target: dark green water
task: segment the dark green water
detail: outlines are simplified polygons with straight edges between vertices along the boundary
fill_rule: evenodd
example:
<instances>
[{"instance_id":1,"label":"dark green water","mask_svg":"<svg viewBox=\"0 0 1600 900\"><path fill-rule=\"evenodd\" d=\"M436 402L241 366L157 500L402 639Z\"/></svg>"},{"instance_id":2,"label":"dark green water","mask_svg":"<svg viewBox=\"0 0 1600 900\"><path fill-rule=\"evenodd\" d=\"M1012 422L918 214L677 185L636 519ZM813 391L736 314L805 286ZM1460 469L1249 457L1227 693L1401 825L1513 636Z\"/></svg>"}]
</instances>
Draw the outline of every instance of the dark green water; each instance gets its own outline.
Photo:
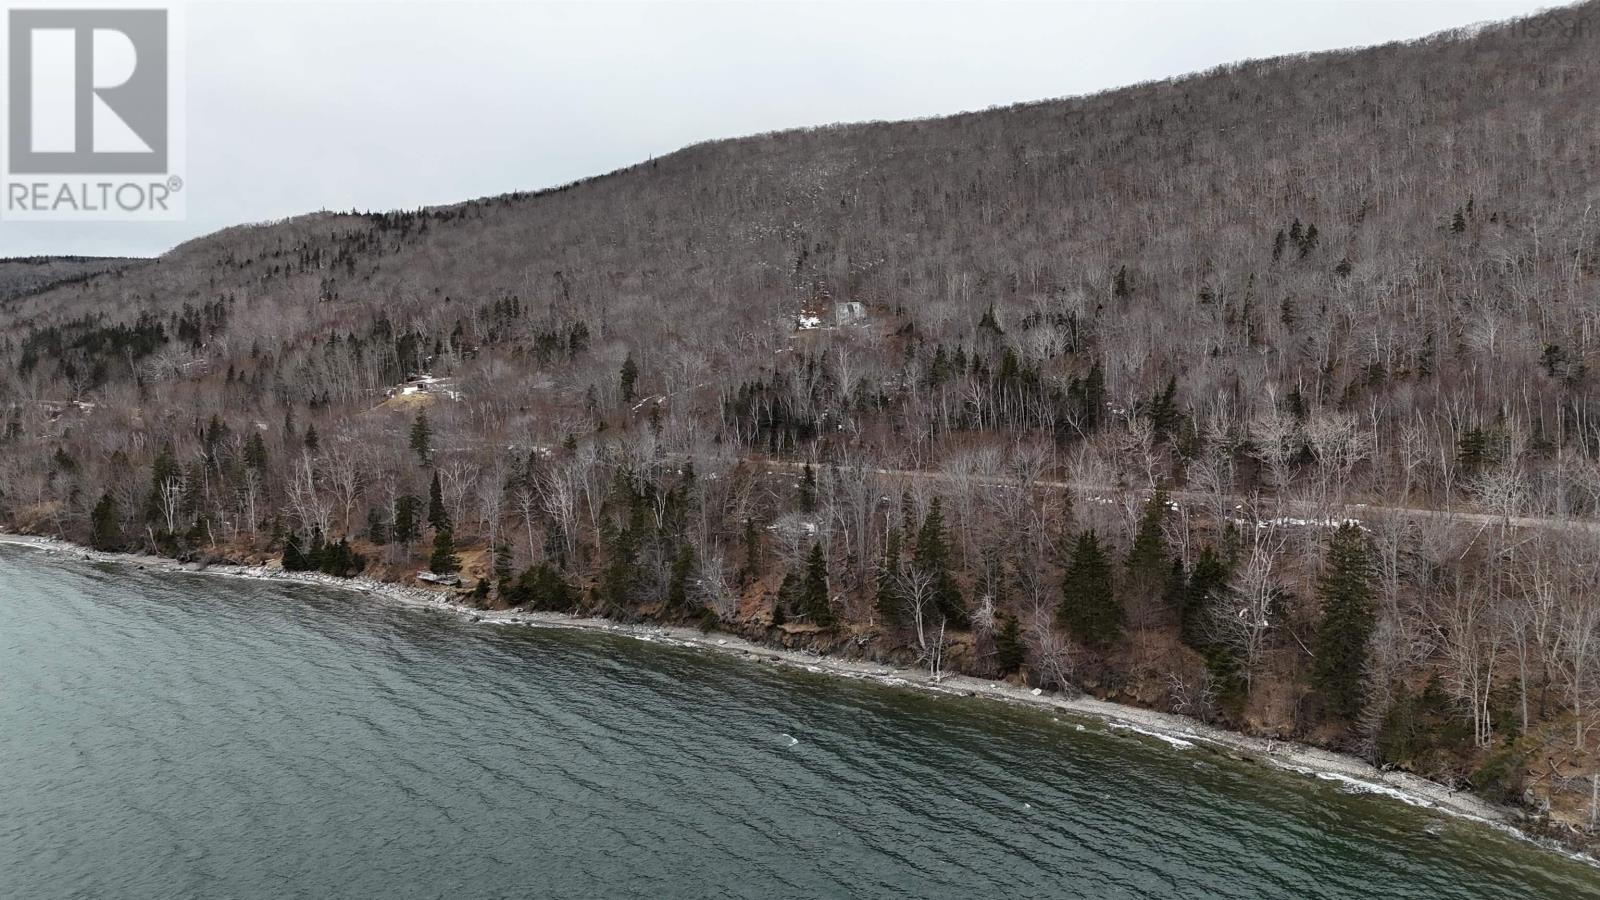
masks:
<instances>
[{"instance_id":1,"label":"dark green water","mask_svg":"<svg viewBox=\"0 0 1600 900\"><path fill-rule=\"evenodd\" d=\"M474 626L350 593L90 564L0 545L0 898L569 897L1085 897L1600 898L1600 873L1469 824L1446 820L1383 798L1342 794L1334 786L1052 720L1048 715L787 671L709 654L596 635Z\"/></svg>"}]
</instances>

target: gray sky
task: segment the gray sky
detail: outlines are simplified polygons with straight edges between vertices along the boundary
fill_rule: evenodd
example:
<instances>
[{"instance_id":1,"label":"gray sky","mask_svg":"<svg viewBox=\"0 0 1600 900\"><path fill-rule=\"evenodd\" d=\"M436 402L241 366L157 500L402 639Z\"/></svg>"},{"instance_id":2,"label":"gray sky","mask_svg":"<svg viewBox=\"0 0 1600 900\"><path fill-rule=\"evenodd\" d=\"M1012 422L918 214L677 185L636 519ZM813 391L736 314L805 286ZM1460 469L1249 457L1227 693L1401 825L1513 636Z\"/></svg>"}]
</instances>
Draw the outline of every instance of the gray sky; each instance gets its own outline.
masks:
<instances>
[{"instance_id":1,"label":"gray sky","mask_svg":"<svg viewBox=\"0 0 1600 900\"><path fill-rule=\"evenodd\" d=\"M176 223L0 223L0 256L47 254L154 255L183 240L224 227L322 209L413 207L562 183L708 139L831 122L922 117L1082 93L1200 70L1229 61L1384 42L1536 11L1548 2L1434 0L1095 2L601 2L583 3L196 3L187 11L187 221Z\"/></svg>"}]
</instances>

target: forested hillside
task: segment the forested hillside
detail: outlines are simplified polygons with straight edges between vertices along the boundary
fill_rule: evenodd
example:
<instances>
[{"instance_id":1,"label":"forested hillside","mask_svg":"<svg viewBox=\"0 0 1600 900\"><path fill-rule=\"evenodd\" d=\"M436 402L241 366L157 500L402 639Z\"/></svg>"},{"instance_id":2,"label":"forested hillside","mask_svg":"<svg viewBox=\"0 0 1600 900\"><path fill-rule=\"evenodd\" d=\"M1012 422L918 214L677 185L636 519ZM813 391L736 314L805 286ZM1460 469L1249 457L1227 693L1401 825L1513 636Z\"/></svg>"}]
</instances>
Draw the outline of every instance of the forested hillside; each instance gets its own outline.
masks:
<instances>
[{"instance_id":1,"label":"forested hillside","mask_svg":"<svg viewBox=\"0 0 1600 900\"><path fill-rule=\"evenodd\" d=\"M569 186L409 212L317 215L220 231L147 262L0 303L0 521L97 545L191 557L271 558L336 574L456 573L475 601L700 623L796 646L918 660L931 668L1018 677L1349 749L1511 802L1553 808L1562 828L1591 826L1590 781L1600 756L1600 401L1600 6L1586 5L1482 30L1363 50L1241 64L1175 81L926 121L840 126L708 143Z\"/></svg>"},{"instance_id":2,"label":"forested hillside","mask_svg":"<svg viewBox=\"0 0 1600 900\"><path fill-rule=\"evenodd\" d=\"M0 258L0 303L14 298L42 292L52 287L82 280L101 274L112 272L139 261L133 259L98 257L24 257L20 258Z\"/></svg>"}]
</instances>

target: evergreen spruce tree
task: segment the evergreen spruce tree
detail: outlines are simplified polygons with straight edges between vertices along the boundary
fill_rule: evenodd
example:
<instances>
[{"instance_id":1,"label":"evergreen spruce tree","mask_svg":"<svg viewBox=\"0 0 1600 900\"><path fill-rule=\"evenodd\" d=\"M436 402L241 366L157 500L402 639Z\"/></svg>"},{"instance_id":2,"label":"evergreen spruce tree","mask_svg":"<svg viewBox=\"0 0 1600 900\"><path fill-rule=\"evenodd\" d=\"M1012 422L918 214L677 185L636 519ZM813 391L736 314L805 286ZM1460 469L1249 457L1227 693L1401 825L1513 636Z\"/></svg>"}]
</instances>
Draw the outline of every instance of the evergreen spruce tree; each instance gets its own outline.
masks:
<instances>
[{"instance_id":1,"label":"evergreen spruce tree","mask_svg":"<svg viewBox=\"0 0 1600 900\"><path fill-rule=\"evenodd\" d=\"M800 606L813 623L826 627L834 624L834 617L829 600L828 576L826 562L820 543L814 543L807 561L804 579L801 586Z\"/></svg>"},{"instance_id":2,"label":"evergreen spruce tree","mask_svg":"<svg viewBox=\"0 0 1600 900\"><path fill-rule=\"evenodd\" d=\"M997 320L995 304L991 302L985 311L978 324L978 330L982 331L986 330L991 332L995 335L1003 335L1004 331Z\"/></svg>"},{"instance_id":3,"label":"evergreen spruce tree","mask_svg":"<svg viewBox=\"0 0 1600 900\"><path fill-rule=\"evenodd\" d=\"M320 437L313 423L307 426L303 439L305 448L314 453L320 449Z\"/></svg>"},{"instance_id":4,"label":"evergreen spruce tree","mask_svg":"<svg viewBox=\"0 0 1600 900\"><path fill-rule=\"evenodd\" d=\"M267 448L261 434L257 431L246 441L244 452L244 460L247 467L255 470L259 473L266 471L268 463Z\"/></svg>"},{"instance_id":5,"label":"evergreen spruce tree","mask_svg":"<svg viewBox=\"0 0 1600 900\"><path fill-rule=\"evenodd\" d=\"M409 447L418 457L420 462L425 465L431 459L433 430L424 410L418 412L411 429L409 439Z\"/></svg>"},{"instance_id":6,"label":"evergreen spruce tree","mask_svg":"<svg viewBox=\"0 0 1600 900\"><path fill-rule=\"evenodd\" d=\"M347 539L341 538L338 542L327 544L322 549L320 563L317 567L321 572L338 577L347 578L359 572L365 565L365 558L353 551Z\"/></svg>"},{"instance_id":7,"label":"evergreen spruce tree","mask_svg":"<svg viewBox=\"0 0 1600 900\"><path fill-rule=\"evenodd\" d=\"M537 610L563 612L570 612L578 605L579 597L577 590L563 579L557 571L545 560L527 570L501 591L502 598L513 605L527 605Z\"/></svg>"},{"instance_id":8,"label":"evergreen spruce tree","mask_svg":"<svg viewBox=\"0 0 1600 900\"><path fill-rule=\"evenodd\" d=\"M202 442L203 454L208 464L214 464L217 459L218 450L227 439L229 430L222 422L217 414L213 414L210 419L202 435Z\"/></svg>"},{"instance_id":9,"label":"evergreen spruce tree","mask_svg":"<svg viewBox=\"0 0 1600 900\"><path fill-rule=\"evenodd\" d=\"M619 386L623 402L630 402L634 400L639 370L630 352L623 363L619 375Z\"/></svg>"},{"instance_id":10,"label":"evergreen spruce tree","mask_svg":"<svg viewBox=\"0 0 1600 900\"><path fill-rule=\"evenodd\" d=\"M1162 584L1169 573L1166 557L1165 537L1162 526L1168 507L1168 496L1165 490L1158 489L1147 502L1136 530L1135 536L1125 561L1125 568L1134 583L1149 586Z\"/></svg>"},{"instance_id":11,"label":"evergreen spruce tree","mask_svg":"<svg viewBox=\"0 0 1600 900\"><path fill-rule=\"evenodd\" d=\"M1014 616L1002 613L999 617L999 626L995 635L995 659L998 672L1002 677L1016 672L1025 662L1025 649L1022 641L1019 622Z\"/></svg>"},{"instance_id":12,"label":"evergreen spruce tree","mask_svg":"<svg viewBox=\"0 0 1600 900\"><path fill-rule=\"evenodd\" d=\"M744 560L740 575L741 582L747 583L760 577L761 571L761 542L760 533L753 517L747 517L744 522L743 535L742 541L744 546Z\"/></svg>"},{"instance_id":13,"label":"evergreen spruce tree","mask_svg":"<svg viewBox=\"0 0 1600 900\"><path fill-rule=\"evenodd\" d=\"M913 563L920 571L930 574L934 580L934 602L937 609L952 627L963 628L968 624L968 613L961 591L950 570L949 552L944 533L941 500L935 496L919 532L913 554Z\"/></svg>"},{"instance_id":14,"label":"evergreen spruce tree","mask_svg":"<svg viewBox=\"0 0 1600 900\"><path fill-rule=\"evenodd\" d=\"M800 581L793 571L786 572L778 590L772 613L772 626L777 627L785 624L788 617L788 610L797 603Z\"/></svg>"},{"instance_id":15,"label":"evergreen spruce tree","mask_svg":"<svg viewBox=\"0 0 1600 900\"><path fill-rule=\"evenodd\" d=\"M499 591L503 597L514 576L512 551L509 545L502 543L495 547L493 555L493 575Z\"/></svg>"},{"instance_id":16,"label":"evergreen spruce tree","mask_svg":"<svg viewBox=\"0 0 1600 900\"><path fill-rule=\"evenodd\" d=\"M53 454L52 461L54 466L63 472L71 473L77 471L77 461L62 447L57 447Z\"/></svg>"},{"instance_id":17,"label":"evergreen spruce tree","mask_svg":"<svg viewBox=\"0 0 1600 900\"><path fill-rule=\"evenodd\" d=\"M816 508L817 486L815 472L810 464L806 463L803 468L798 494L798 501L800 509L807 514L814 513Z\"/></svg>"},{"instance_id":18,"label":"evergreen spruce tree","mask_svg":"<svg viewBox=\"0 0 1600 900\"><path fill-rule=\"evenodd\" d=\"M1210 646L1209 624L1212 607L1223 597L1230 575L1228 565L1212 546L1206 545L1202 550L1189 576L1180 611L1180 638L1189 646L1202 651Z\"/></svg>"},{"instance_id":19,"label":"evergreen spruce tree","mask_svg":"<svg viewBox=\"0 0 1600 900\"><path fill-rule=\"evenodd\" d=\"M113 551L122 547L121 524L117 501L108 493L104 493L93 509L91 516L91 546L98 550Z\"/></svg>"},{"instance_id":20,"label":"evergreen spruce tree","mask_svg":"<svg viewBox=\"0 0 1600 900\"><path fill-rule=\"evenodd\" d=\"M404 546L408 546L420 537L421 531L419 516L422 504L420 499L412 495L404 495L396 499L392 534L395 542Z\"/></svg>"},{"instance_id":21,"label":"evergreen spruce tree","mask_svg":"<svg viewBox=\"0 0 1600 900\"><path fill-rule=\"evenodd\" d=\"M684 542L675 557L670 572L665 604L667 611L676 614L691 612L691 604L688 593L688 585L695 562L695 555L692 545Z\"/></svg>"},{"instance_id":22,"label":"evergreen spruce tree","mask_svg":"<svg viewBox=\"0 0 1600 900\"><path fill-rule=\"evenodd\" d=\"M171 444L166 444L161 448L152 464L151 488L146 502L145 517L146 521L155 521L161 514L161 505L164 486L172 479L181 477L182 471L173 454Z\"/></svg>"},{"instance_id":23,"label":"evergreen spruce tree","mask_svg":"<svg viewBox=\"0 0 1600 900\"><path fill-rule=\"evenodd\" d=\"M427 519L430 528L436 530L453 530L453 524L443 501L440 474L435 470L430 486Z\"/></svg>"},{"instance_id":24,"label":"evergreen spruce tree","mask_svg":"<svg viewBox=\"0 0 1600 900\"><path fill-rule=\"evenodd\" d=\"M307 568L298 531L289 532L284 548L281 565L284 571L294 572L303 571Z\"/></svg>"},{"instance_id":25,"label":"evergreen spruce tree","mask_svg":"<svg viewBox=\"0 0 1600 900\"><path fill-rule=\"evenodd\" d=\"M644 501L630 490L628 494L629 514L626 524L620 529L607 528L603 541L606 546L606 564L601 574L600 589L601 596L618 611L630 607L641 583L641 568L638 564L638 558L649 528Z\"/></svg>"},{"instance_id":26,"label":"evergreen spruce tree","mask_svg":"<svg viewBox=\"0 0 1600 900\"><path fill-rule=\"evenodd\" d=\"M324 536L319 526L313 526L311 539L304 557L304 571L316 571L321 569L326 548Z\"/></svg>"},{"instance_id":27,"label":"evergreen spruce tree","mask_svg":"<svg viewBox=\"0 0 1600 900\"><path fill-rule=\"evenodd\" d=\"M1299 256L1302 258L1308 255L1317 245L1319 238L1317 226L1313 223L1306 227L1300 247Z\"/></svg>"},{"instance_id":28,"label":"evergreen spruce tree","mask_svg":"<svg viewBox=\"0 0 1600 900\"><path fill-rule=\"evenodd\" d=\"M447 575L459 571L460 565L460 560L455 551L452 531L448 528L441 528L436 531L434 539L433 549L429 563L430 571L440 575Z\"/></svg>"},{"instance_id":29,"label":"evergreen spruce tree","mask_svg":"<svg viewBox=\"0 0 1600 900\"><path fill-rule=\"evenodd\" d=\"M1188 577L1181 559L1174 557L1170 564L1167 577L1163 587L1162 596L1163 600L1170 609L1179 612L1183 609L1184 602L1188 586Z\"/></svg>"},{"instance_id":30,"label":"evergreen spruce tree","mask_svg":"<svg viewBox=\"0 0 1600 900\"><path fill-rule=\"evenodd\" d=\"M1111 562L1106 551L1092 530L1085 530L1078 538L1063 582L1061 603L1058 609L1058 623L1080 642L1093 647L1107 648L1120 637L1122 625L1122 608L1114 593Z\"/></svg>"},{"instance_id":31,"label":"evergreen spruce tree","mask_svg":"<svg viewBox=\"0 0 1600 900\"><path fill-rule=\"evenodd\" d=\"M1182 423L1182 415L1177 405L1176 396L1177 389L1175 376L1169 376L1169 380L1162 391L1151 400L1149 414L1157 441L1168 441L1177 434Z\"/></svg>"},{"instance_id":32,"label":"evergreen spruce tree","mask_svg":"<svg viewBox=\"0 0 1600 900\"><path fill-rule=\"evenodd\" d=\"M373 545L381 547L386 545L389 540L388 525L384 508L380 506L373 506L368 509L366 530L368 539Z\"/></svg>"},{"instance_id":33,"label":"evergreen spruce tree","mask_svg":"<svg viewBox=\"0 0 1600 900\"><path fill-rule=\"evenodd\" d=\"M1103 415L1106 393L1103 369L1098 359L1083 378L1074 377L1069 388L1069 396L1078 410L1084 432L1088 433L1097 427Z\"/></svg>"},{"instance_id":34,"label":"evergreen spruce tree","mask_svg":"<svg viewBox=\"0 0 1600 900\"><path fill-rule=\"evenodd\" d=\"M1113 292L1114 297L1120 300L1124 300L1131 296L1131 289L1126 266L1123 265L1119 267L1114 279Z\"/></svg>"},{"instance_id":35,"label":"evergreen spruce tree","mask_svg":"<svg viewBox=\"0 0 1600 900\"><path fill-rule=\"evenodd\" d=\"M1360 712L1369 645L1377 621L1372 583L1374 573L1368 541L1357 525L1346 523L1333 533L1324 572L1318 586L1322 615L1315 642L1315 682L1327 697L1330 713L1350 720Z\"/></svg>"}]
</instances>

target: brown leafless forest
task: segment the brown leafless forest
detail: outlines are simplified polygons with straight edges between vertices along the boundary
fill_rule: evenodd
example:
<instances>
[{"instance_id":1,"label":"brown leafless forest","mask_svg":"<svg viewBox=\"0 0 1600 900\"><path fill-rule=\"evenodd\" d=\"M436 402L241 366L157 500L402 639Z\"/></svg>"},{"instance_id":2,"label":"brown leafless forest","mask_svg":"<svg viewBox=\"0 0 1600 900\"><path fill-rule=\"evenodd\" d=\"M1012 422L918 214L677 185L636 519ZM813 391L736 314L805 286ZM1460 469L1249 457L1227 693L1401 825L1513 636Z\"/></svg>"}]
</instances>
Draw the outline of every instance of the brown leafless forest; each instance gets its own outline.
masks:
<instances>
[{"instance_id":1,"label":"brown leafless forest","mask_svg":"<svg viewBox=\"0 0 1600 900\"><path fill-rule=\"evenodd\" d=\"M280 559L297 568L405 579L428 567L474 601L703 624L773 641L1075 689L1346 749L1552 815L1557 829L1593 829L1590 779L1600 760L1600 294L1600 7L1587 4L1478 31L1355 51L1245 63L1174 81L925 121L831 127L708 143L566 187L411 211L314 215L229 229L101 275L73 266L0 295L0 522L100 546L193 558Z\"/></svg>"}]
</instances>

